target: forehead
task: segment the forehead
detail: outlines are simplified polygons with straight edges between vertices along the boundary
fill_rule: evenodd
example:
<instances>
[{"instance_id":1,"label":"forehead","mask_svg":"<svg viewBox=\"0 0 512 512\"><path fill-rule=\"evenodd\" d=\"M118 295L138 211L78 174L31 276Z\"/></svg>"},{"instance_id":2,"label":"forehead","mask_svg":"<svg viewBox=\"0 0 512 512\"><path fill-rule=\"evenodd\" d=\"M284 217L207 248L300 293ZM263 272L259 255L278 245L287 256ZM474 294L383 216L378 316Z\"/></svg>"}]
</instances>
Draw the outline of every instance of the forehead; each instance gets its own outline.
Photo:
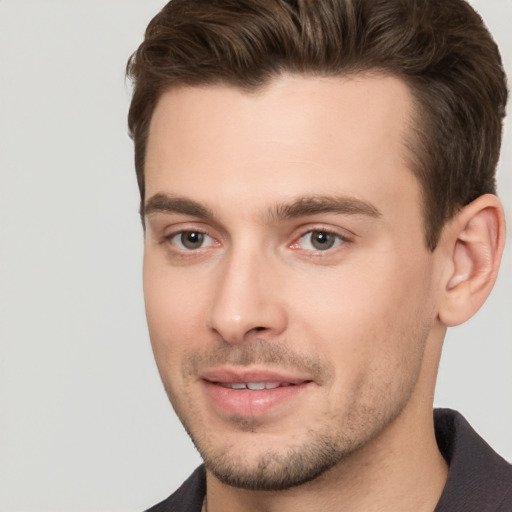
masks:
<instances>
[{"instance_id":1,"label":"forehead","mask_svg":"<svg viewBox=\"0 0 512 512\"><path fill-rule=\"evenodd\" d=\"M245 208L252 202L282 201L306 194L343 194L363 199L390 203L403 200L403 186L417 188L417 183L407 165L407 150L404 143L410 130L413 107L412 94L401 80L390 76L304 77L286 75L274 80L258 91L248 92L225 85L175 88L162 95L153 116L150 127L146 159L146 198L159 193L190 197L211 207L221 207L227 198Z\"/></svg>"}]
</instances>

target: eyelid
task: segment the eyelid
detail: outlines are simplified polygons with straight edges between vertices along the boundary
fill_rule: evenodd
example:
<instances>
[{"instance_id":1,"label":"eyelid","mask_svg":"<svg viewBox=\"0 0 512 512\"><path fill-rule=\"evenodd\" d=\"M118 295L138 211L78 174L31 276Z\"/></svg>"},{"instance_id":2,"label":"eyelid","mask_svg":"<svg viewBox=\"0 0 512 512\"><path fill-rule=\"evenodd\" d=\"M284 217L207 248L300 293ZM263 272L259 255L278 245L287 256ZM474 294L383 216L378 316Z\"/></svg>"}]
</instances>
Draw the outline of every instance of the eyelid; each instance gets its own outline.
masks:
<instances>
[{"instance_id":1,"label":"eyelid","mask_svg":"<svg viewBox=\"0 0 512 512\"><path fill-rule=\"evenodd\" d=\"M162 238L172 238L174 235L185 232L193 232L202 233L209 236L213 238L218 238L218 235L213 233L214 231L211 226L203 222L191 221L184 220L184 221L171 222L171 223L168 222L162 223L160 231Z\"/></svg>"}]
</instances>

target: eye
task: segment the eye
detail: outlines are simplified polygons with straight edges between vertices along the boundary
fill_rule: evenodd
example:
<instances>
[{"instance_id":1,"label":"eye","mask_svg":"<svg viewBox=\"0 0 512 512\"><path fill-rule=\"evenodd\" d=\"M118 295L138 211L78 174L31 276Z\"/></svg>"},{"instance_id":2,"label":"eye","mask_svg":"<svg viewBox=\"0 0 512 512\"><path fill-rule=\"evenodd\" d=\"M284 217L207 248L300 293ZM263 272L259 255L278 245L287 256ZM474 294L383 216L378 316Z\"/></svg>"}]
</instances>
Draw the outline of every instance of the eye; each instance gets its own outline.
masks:
<instances>
[{"instance_id":1,"label":"eye","mask_svg":"<svg viewBox=\"0 0 512 512\"><path fill-rule=\"evenodd\" d=\"M205 233L198 231L183 231L174 234L169 237L172 244L183 250L190 251L201 249L209 246L214 245L214 239Z\"/></svg>"},{"instance_id":2,"label":"eye","mask_svg":"<svg viewBox=\"0 0 512 512\"><path fill-rule=\"evenodd\" d=\"M296 244L296 247L305 250L322 251L326 251L339 245L346 241L345 238L338 234L323 230L312 230L301 236Z\"/></svg>"}]
</instances>

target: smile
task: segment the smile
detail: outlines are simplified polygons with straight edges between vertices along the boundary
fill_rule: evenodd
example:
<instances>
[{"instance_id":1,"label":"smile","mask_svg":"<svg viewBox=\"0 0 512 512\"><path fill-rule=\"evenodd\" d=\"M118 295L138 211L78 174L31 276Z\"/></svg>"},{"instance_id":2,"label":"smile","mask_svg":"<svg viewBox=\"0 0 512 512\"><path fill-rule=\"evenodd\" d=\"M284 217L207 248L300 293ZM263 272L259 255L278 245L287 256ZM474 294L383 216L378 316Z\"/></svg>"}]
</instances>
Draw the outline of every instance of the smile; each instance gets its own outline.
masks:
<instances>
[{"instance_id":1,"label":"smile","mask_svg":"<svg viewBox=\"0 0 512 512\"><path fill-rule=\"evenodd\" d=\"M316 388L316 384L306 375L301 376L260 369L249 370L249 371L223 367L206 371L201 376L202 388L206 398L216 415L231 417L262 417L271 412L273 416L280 413L288 414L298 398Z\"/></svg>"}]
</instances>

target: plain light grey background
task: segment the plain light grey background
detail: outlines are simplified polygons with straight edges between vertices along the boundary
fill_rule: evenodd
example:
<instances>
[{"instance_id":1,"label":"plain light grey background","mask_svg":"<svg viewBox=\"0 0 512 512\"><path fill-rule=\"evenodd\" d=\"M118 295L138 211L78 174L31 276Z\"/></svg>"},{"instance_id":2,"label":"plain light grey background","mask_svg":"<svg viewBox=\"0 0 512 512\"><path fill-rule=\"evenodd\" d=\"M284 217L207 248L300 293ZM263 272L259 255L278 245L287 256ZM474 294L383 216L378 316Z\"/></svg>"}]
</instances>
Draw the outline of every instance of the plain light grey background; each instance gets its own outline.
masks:
<instances>
[{"instance_id":1,"label":"plain light grey background","mask_svg":"<svg viewBox=\"0 0 512 512\"><path fill-rule=\"evenodd\" d=\"M142 233L137 213L138 199L126 123L130 91L124 80L124 62L140 41L147 22L165 2L161 0L0 0L0 510L4 512L52 512L139 511L169 495L200 461L166 399L152 357L145 323L141 285ZM498 451L512 461L512 260L510 239L498 283L485 308L469 324L449 331L440 372L436 404L459 409ZM499 43L510 75L512 71L512 0L474 0ZM509 120L499 172L500 194L505 203L510 226L512 201L512 134Z\"/></svg>"}]
</instances>

